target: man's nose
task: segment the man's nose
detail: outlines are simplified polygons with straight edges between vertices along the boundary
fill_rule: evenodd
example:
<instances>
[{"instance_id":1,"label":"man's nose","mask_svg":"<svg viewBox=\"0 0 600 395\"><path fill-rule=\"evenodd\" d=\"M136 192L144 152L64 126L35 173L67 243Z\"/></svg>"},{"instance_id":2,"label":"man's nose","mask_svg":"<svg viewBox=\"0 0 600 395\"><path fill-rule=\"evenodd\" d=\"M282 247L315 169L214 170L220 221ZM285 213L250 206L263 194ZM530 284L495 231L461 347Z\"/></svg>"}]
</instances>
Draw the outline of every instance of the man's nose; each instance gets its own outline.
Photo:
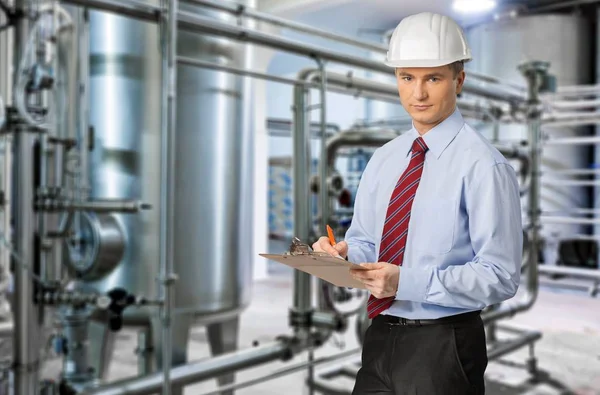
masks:
<instances>
[{"instance_id":1,"label":"man's nose","mask_svg":"<svg viewBox=\"0 0 600 395\"><path fill-rule=\"evenodd\" d=\"M415 99L421 100L425 99L427 96L427 92L423 82L418 81L415 85L415 87L413 91L413 95Z\"/></svg>"}]
</instances>

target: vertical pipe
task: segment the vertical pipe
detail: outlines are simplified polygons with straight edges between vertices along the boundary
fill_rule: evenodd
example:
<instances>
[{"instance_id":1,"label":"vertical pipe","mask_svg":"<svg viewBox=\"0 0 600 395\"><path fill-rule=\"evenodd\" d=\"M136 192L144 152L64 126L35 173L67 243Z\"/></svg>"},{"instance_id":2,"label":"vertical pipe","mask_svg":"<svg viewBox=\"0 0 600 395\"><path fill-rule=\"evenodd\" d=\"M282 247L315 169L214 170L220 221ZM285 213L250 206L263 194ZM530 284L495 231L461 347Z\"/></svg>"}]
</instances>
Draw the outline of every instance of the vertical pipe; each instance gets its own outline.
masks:
<instances>
[{"instance_id":1,"label":"vertical pipe","mask_svg":"<svg viewBox=\"0 0 600 395\"><path fill-rule=\"evenodd\" d=\"M49 216L55 217L55 214L49 214L41 212L38 216L38 228L40 251L39 263L40 271L40 277L45 281L51 281L52 271L49 264L53 258L51 254L53 241L46 237L49 225ZM40 167L35 171L40 173L38 181L34 186L42 190L46 189L49 185L48 183L52 170L48 165L51 159L49 144L49 138L48 134L42 134L38 140L38 154L39 162L35 165ZM47 101L44 105L47 109ZM55 129L59 130L59 126Z\"/></svg>"},{"instance_id":2,"label":"vertical pipe","mask_svg":"<svg viewBox=\"0 0 600 395\"><path fill-rule=\"evenodd\" d=\"M138 376L144 376L153 373L153 369L152 356L153 356L152 349L153 342L152 335L152 326L146 326L139 331L137 339L138 345L136 352L138 356Z\"/></svg>"},{"instance_id":3,"label":"vertical pipe","mask_svg":"<svg viewBox=\"0 0 600 395\"><path fill-rule=\"evenodd\" d=\"M308 109L310 91L302 85L296 85L294 89L293 118L294 131L293 136L293 155L292 162L293 176L294 234L302 241L308 243L311 236L311 227L312 223L310 209L309 177L311 172L310 130L309 132L310 119ZM294 330L296 337L305 342L309 338L310 330L308 321L311 308L311 275L295 270L294 275L294 284L293 307L290 312L293 318L295 314ZM307 379L312 380L312 372L309 367ZM312 393L312 385L309 381L308 389ZM308 359L312 359L310 346Z\"/></svg>"},{"instance_id":4,"label":"vertical pipe","mask_svg":"<svg viewBox=\"0 0 600 395\"><path fill-rule=\"evenodd\" d=\"M172 271L174 255L173 247L174 223L175 212L173 203L175 190L176 114L176 83L177 79L176 66L178 0L168 0L165 5L163 0L163 8L161 29L162 53L163 58L161 75L162 83L162 101L163 99L161 122L161 192L160 263L161 271L160 276L162 285L164 306L161 310L163 323L162 334L163 345L162 352L163 386L162 395L171 395L170 375L172 354L171 317L173 306L173 275Z\"/></svg>"},{"instance_id":5,"label":"vertical pipe","mask_svg":"<svg viewBox=\"0 0 600 395\"><path fill-rule=\"evenodd\" d=\"M325 63L319 59L320 81L320 124L321 132L320 171L320 188L319 188L321 220L320 227L321 232L325 231L328 222L329 214L329 202L330 202L328 185L327 181L329 176L328 171L327 142L327 137L326 133L327 127L326 101L327 83L327 79L325 67Z\"/></svg>"},{"instance_id":6,"label":"vertical pipe","mask_svg":"<svg viewBox=\"0 0 600 395\"><path fill-rule=\"evenodd\" d=\"M34 285L29 271L35 258L34 247L34 224L33 201L34 197L33 180L33 168L32 164L34 135L24 130L19 130L15 136L15 157L14 178L19 181L16 185L15 206L16 210L15 227L15 251L26 266L17 262L14 267L15 286L14 307L14 383L16 394L36 394L38 385L37 380L39 356L38 340L40 335L40 329L34 301ZM24 32L20 30L19 35Z\"/></svg>"},{"instance_id":7,"label":"vertical pipe","mask_svg":"<svg viewBox=\"0 0 600 395\"><path fill-rule=\"evenodd\" d=\"M76 24L78 31L78 83L79 89L78 106L79 112L78 117L79 125L78 129L79 137L80 174L78 186L80 200L87 200L90 192L89 177L89 160L88 156L89 144L89 61L90 54L89 45L89 13L87 9L78 8L76 12Z\"/></svg>"},{"instance_id":8,"label":"vertical pipe","mask_svg":"<svg viewBox=\"0 0 600 395\"><path fill-rule=\"evenodd\" d=\"M531 247L529 252L530 256L527 272L527 288L530 292L531 304L537 299L539 275L538 273L540 232L541 228L540 217L541 213L540 206L541 202L540 183L541 158L540 154L541 146L541 124L540 117L541 113L537 113L532 115L528 121L528 130L530 145L531 171L531 179L528 197L530 231L529 238Z\"/></svg>"},{"instance_id":9,"label":"vertical pipe","mask_svg":"<svg viewBox=\"0 0 600 395\"><path fill-rule=\"evenodd\" d=\"M320 72L320 122L321 136L319 168L320 170L320 185L319 189L320 207L320 231L325 232L329 220L330 212L329 208L331 199L329 195L328 180L329 176L328 172L329 166L327 146L327 108L326 104L327 86L327 78L324 60L318 59L318 63ZM309 395L314 394L314 388L312 384L314 380L314 366L312 363L314 359L314 353L311 346L308 351L308 358L309 362L308 369L308 378L309 382L308 391ZM316 280L320 290L322 284L322 280ZM310 131L306 134L310 137Z\"/></svg>"},{"instance_id":10,"label":"vertical pipe","mask_svg":"<svg viewBox=\"0 0 600 395\"><path fill-rule=\"evenodd\" d=\"M12 149L13 139L11 134L7 133L2 136L3 147L2 168L1 172L2 182L1 187L4 194L4 203L0 211L0 215L1 237L5 239L4 247L0 249L0 311L5 311L10 314L6 294L8 287L10 275L9 267L10 263L10 252L8 248L11 238L11 230L12 226L11 219L11 210L12 190L11 186L12 174ZM8 72L12 69L13 57L13 29L7 29L0 34L0 74L0 95L5 103L0 103L0 105L12 106L12 73ZM0 25L7 22L6 16L0 12ZM13 2L10 0L6 3L10 6Z\"/></svg>"},{"instance_id":11,"label":"vertical pipe","mask_svg":"<svg viewBox=\"0 0 600 395\"><path fill-rule=\"evenodd\" d=\"M3 147L4 151L2 169L2 186L5 200L2 209L2 236L5 240L4 247L0 249L0 281L7 285L9 281L10 274L9 270L10 262L10 251L7 247L11 244L12 224L12 178L13 158L12 154L13 138L12 134L5 134ZM8 286L0 288L0 292L5 292ZM3 295L0 299L2 304L6 303Z\"/></svg>"},{"instance_id":12,"label":"vertical pipe","mask_svg":"<svg viewBox=\"0 0 600 395\"><path fill-rule=\"evenodd\" d=\"M41 315L34 302L35 291L32 276L29 270L33 270L36 254L34 243L34 213L33 209L34 197L33 146L36 137L27 129L16 130L15 139L15 150L14 179L19 181L16 185L15 204L15 250L23 264L18 263L14 264L15 289L14 312L14 347L13 351L14 393L19 394L38 394L39 352L40 348L39 341L41 334ZM28 35L28 29L29 23L27 18L22 18L17 21L15 32L14 49L15 70L17 70L19 60L23 55ZM16 0L15 4L18 11L23 11L27 16L30 11L27 6L31 3L26 0Z\"/></svg>"},{"instance_id":13,"label":"vertical pipe","mask_svg":"<svg viewBox=\"0 0 600 395\"><path fill-rule=\"evenodd\" d=\"M294 217L294 235L304 242L309 242L311 224L309 192L309 176L311 167L310 148L310 136L307 132L309 121L307 109L308 105L308 90L302 85L296 85L294 89L293 120L294 124L293 145L293 159L292 163L293 169ZM311 301L310 289L311 279L310 275L299 271L294 271L294 290L293 309L299 316L310 311Z\"/></svg>"},{"instance_id":14,"label":"vertical pipe","mask_svg":"<svg viewBox=\"0 0 600 395\"><path fill-rule=\"evenodd\" d=\"M528 197L528 208L530 228L530 258L527 273L527 288L531 294L531 305L536 300L538 292L539 239L541 226L540 220L541 210L541 176L541 121L542 109L539 95L540 89L546 78L549 64L545 62L532 62L521 65L520 70L527 80L528 88L528 95L527 100L528 110L528 135L530 151L530 181L531 179Z\"/></svg>"}]
</instances>

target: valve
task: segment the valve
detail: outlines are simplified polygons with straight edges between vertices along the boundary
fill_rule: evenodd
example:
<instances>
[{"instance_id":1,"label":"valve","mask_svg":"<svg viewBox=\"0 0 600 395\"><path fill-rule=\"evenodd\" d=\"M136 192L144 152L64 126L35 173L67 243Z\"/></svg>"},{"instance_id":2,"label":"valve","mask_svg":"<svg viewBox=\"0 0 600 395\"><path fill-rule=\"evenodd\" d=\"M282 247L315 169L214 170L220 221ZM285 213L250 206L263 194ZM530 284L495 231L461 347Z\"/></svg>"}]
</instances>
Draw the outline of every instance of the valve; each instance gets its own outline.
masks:
<instances>
[{"instance_id":1,"label":"valve","mask_svg":"<svg viewBox=\"0 0 600 395\"><path fill-rule=\"evenodd\" d=\"M107 309L109 313L109 328L114 332L118 331L122 328L123 324L123 320L122 313L127 307L136 303L136 297L133 295L128 293L125 289L120 288L116 288L108 292L107 296L111 299L111 301Z\"/></svg>"}]
</instances>

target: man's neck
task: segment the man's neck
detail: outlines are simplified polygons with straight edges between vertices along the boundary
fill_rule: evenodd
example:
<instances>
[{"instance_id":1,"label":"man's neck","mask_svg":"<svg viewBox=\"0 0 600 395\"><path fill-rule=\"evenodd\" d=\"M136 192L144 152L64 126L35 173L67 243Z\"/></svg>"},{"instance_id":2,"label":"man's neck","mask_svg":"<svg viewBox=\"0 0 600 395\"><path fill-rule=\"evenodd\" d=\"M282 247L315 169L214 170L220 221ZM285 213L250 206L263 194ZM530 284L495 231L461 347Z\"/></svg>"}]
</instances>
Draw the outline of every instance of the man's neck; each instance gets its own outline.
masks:
<instances>
[{"instance_id":1,"label":"man's neck","mask_svg":"<svg viewBox=\"0 0 600 395\"><path fill-rule=\"evenodd\" d=\"M440 124L450 117L454 112L456 107L454 107L448 114L440 118L437 122L424 124L425 123L419 123L413 120L413 124L420 136L424 135L432 129Z\"/></svg>"}]
</instances>

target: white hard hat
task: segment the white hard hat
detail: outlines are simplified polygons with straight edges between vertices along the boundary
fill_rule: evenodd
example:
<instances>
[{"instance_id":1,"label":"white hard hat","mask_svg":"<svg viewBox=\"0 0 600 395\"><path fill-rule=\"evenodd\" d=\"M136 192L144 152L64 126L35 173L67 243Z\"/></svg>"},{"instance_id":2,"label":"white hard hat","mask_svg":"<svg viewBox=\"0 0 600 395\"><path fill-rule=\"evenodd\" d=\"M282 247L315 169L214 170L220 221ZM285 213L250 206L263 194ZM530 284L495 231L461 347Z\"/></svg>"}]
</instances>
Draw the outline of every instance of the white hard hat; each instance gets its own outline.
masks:
<instances>
[{"instance_id":1,"label":"white hard hat","mask_svg":"<svg viewBox=\"0 0 600 395\"><path fill-rule=\"evenodd\" d=\"M425 12L406 17L397 25L391 36L385 64L391 67L436 67L453 63L461 60L465 61L472 60L471 52L462 28L452 19L446 16L429 12Z\"/></svg>"}]
</instances>

